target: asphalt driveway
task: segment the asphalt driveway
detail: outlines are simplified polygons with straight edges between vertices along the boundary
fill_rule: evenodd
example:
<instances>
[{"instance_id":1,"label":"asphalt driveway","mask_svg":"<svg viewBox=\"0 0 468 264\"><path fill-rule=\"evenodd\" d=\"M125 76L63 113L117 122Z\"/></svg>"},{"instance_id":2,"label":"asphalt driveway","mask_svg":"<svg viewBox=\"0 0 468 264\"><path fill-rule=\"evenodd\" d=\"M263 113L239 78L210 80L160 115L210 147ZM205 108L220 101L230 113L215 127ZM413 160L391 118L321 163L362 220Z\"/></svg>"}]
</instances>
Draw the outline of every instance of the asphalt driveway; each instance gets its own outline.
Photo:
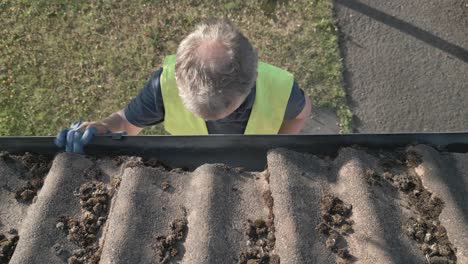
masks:
<instances>
[{"instance_id":1,"label":"asphalt driveway","mask_svg":"<svg viewBox=\"0 0 468 264\"><path fill-rule=\"evenodd\" d=\"M345 66L345 86L348 96L348 101L355 116L354 125L356 132L379 132L452 131L468 130L468 0L417 0L413 1L399 0L390 1L354 0L335 0L335 9L340 31L340 44Z\"/></svg>"}]
</instances>

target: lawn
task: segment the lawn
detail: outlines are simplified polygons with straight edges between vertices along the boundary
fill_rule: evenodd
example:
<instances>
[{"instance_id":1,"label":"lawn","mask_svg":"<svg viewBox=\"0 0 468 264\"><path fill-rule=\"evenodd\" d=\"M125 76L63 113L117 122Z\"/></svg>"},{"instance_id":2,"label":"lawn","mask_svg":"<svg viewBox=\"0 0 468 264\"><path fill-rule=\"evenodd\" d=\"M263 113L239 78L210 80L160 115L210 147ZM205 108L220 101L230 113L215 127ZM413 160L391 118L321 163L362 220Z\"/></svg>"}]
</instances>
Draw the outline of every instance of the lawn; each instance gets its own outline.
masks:
<instances>
[{"instance_id":1,"label":"lawn","mask_svg":"<svg viewBox=\"0 0 468 264\"><path fill-rule=\"evenodd\" d=\"M217 5L210 1L157 1L125 0L121 1L99 0L87 1L1 0L0 5L0 109L0 136L11 135L52 135L79 118L86 120L98 120L125 106L138 92L152 73L159 68L164 56L175 52L179 42L200 20L211 17L224 17L229 19L241 29L258 50L261 60L293 72L300 85L312 99L314 106L328 107L336 110L344 132L350 132L351 113L346 104L344 90L342 86L342 66L337 44L337 30L334 23L331 0L264 1L219 1ZM163 134L161 125L143 130L145 134Z\"/></svg>"}]
</instances>

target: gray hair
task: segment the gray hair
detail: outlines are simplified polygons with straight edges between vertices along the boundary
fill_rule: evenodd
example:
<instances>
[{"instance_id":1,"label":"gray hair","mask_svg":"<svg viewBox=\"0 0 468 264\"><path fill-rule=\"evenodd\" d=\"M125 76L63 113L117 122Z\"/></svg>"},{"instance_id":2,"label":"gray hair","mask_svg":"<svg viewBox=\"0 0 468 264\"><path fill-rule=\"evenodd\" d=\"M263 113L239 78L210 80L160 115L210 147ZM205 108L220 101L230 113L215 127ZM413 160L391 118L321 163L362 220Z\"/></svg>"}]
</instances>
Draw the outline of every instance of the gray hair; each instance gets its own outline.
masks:
<instances>
[{"instance_id":1,"label":"gray hair","mask_svg":"<svg viewBox=\"0 0 468 264\"><path fill-rule=\"evenodd\" d=\"M234 101L247 96L255 83L257 75L257 53L244 35L229 22L225 20L213 20L199 24L194 31L187 36L179 45L176 56L175 74L180 96L188 110L207 120L216 119L228 109Z\"/></svg>"}]
</instances>

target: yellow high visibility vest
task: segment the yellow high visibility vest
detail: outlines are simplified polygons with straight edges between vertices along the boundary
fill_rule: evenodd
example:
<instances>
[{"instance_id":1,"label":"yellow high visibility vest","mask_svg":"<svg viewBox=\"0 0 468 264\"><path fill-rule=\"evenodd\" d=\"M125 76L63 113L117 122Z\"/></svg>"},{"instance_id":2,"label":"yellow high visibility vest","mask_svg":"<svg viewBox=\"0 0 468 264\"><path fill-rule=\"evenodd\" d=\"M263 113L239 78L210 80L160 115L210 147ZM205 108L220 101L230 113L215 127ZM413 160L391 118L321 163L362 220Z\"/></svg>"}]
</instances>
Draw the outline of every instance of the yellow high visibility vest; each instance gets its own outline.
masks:
<instances>
[{"instance_id":1,"label":"yellow high visibility vest","mask_svg":"<svg viewBox=\"0 0 468 264\"><path fill-rule=\"evenodd\" d=\"M268 64L260 62L258 64L258 74L256 82L256 93L254 103L251 112L244 134L277 134L282 124L294 80L293 75L286 71ZM207 135L208 131L205 121L191 112L185 107L179 94L175 79L175 54L165 58L163 65L163 71L160 78L160 82L165 112L164 123L166 131L173 135Z\"/></svg>"}]
</instances>

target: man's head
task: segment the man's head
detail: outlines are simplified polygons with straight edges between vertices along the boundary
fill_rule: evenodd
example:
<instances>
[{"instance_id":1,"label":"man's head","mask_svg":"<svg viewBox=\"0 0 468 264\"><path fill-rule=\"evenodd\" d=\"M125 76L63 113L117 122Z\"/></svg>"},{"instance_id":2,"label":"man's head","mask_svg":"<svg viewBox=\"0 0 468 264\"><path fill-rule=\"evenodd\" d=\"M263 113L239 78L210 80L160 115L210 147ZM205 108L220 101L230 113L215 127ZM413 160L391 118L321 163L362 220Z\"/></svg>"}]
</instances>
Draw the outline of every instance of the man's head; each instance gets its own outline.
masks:
<instances>
[{"instance_id":1,"label":"man's head","mask_svg":"<svg viewBox=\"0 0 468 264\"><path fill-rule=\"evenodd\" d=\"M215 20L199 24L194 31L187 36L179 45L176 56L175 74L179 93L187 109L206 120L214 120L223 118L233 112L244 100L249 93L255 82L257 75L257 53L245 36L230 23L226 21Z\"/></svg>"}]
</instances>

